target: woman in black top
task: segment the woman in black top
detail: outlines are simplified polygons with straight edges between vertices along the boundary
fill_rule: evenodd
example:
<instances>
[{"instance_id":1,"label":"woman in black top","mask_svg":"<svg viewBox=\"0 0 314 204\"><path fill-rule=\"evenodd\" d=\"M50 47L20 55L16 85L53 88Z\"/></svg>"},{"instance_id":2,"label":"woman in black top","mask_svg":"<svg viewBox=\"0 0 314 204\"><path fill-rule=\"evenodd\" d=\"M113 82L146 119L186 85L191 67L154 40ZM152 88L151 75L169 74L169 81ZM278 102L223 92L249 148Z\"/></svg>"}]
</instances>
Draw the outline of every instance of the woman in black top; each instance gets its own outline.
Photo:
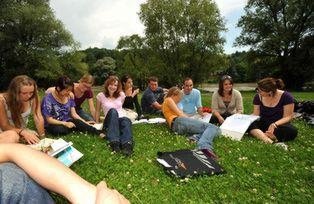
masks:
<instances>
[{"instance_id":1,"label":"woman in black top","mask_svg":"<svg viewBox=\"0 0 314 204\"><path fill-rule=\"evenodd\" d=\"M139 119L140 118L142 117L142 111L138 101L138 96L137 96L139 92L139 88L135 88L133 85L133 81L131 77L129 75L125 75L121 78L122 88L126 96L123 104L123 108L134 110L135 107Z\"/></svg>"}]
</instances>

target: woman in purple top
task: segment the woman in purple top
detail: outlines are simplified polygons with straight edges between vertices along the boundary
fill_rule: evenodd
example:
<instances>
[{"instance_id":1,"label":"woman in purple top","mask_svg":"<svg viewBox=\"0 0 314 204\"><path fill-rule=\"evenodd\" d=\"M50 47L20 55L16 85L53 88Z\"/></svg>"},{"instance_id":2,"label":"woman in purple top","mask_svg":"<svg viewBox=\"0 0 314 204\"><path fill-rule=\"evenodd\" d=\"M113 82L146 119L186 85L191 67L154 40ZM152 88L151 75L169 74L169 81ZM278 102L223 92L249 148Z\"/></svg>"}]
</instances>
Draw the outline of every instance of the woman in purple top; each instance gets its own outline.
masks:
<instances>
[{"instance_id":1,"label":"woman in purple top","mask_svg":"<svg viewBox=\"0 0 314 204\"><path fill-rule=\"evenodd\" d=\"M42 114L44 117L45 123L45 127L48 132L54 135L68 134L73 130L84 132L88 132L99 135L102 134L98 130L91 126L83 119L77 114L75 110L75 106L74 97L72 93L73 86L73 82L68 77L64 76L58 79L56 83L55 88L43 98L41 106Z\"/></svg>"},{"instance_id":2,"label":"woman in purple top","mask_svg":"<svg viewBox=\"0 0 314 204\"><path fill-rule=\"evenodd\" d=\"M294 104L293 98L291 94L283 90L284 84L281 79L276 79L269 77L261 80L256 84L258 85L257 90L258 94L255 95L253 102L254 106L253 115L260 115L260 120L252 123L248 130L250 134L260 139L266 143L281 142L292 140L297 136L297 129L293 126L290 123L293 118Z\"/></svg>"},{"instance_id":3,"label":"woman in purple top","mask_svg":"<svg viewBox=\"0 0 314 204\"><path fill-rule=\"evenodd\" d=\"M96 97L97 100L96 105L96 122L99 122L100 111L101 107L105 117L103 125L104 130L107 132L107 137L111 148L113 152L118 152L122 151L122 154L129 156L133 153L133 139L131 127L131 119L127 118L123 110L122 105L125 99L125 95L121 88L121 84L117 76L109 76L104 85L104 91L99 93Z\"/></svg>"}]
</instances>

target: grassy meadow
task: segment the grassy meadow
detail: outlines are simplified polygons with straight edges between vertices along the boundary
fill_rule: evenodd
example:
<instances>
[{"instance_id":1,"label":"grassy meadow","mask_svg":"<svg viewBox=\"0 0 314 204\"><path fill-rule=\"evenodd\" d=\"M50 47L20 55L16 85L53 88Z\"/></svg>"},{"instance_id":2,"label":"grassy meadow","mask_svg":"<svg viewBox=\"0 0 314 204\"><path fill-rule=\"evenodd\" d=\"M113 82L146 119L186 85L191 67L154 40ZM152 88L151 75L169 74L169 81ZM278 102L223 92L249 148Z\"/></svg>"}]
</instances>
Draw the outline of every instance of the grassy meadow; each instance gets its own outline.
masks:
<instances>
[{"instance_id":1,"label":"grassy meadow","mask_svg":"<svg viewBox=\"0 0 314 204\"><path fill-rule=\"evenodd\" d=\"M219 157L218 163L225 169L226 173L218 176L204 176L182 180L171 176L165 173L162 168L156 161L156 155L158 151L171 151L185 148L194 149L195 145L188 142L184 136L176 135L167 128L166 124L139 124L133 125L133 135L135 142L134 154L130 157L125 157L120 154L112 154L105 140L82 133L75 133L62 137L68 141L72 141L75 147L85 155L70 168L90 182L95 184L104 179L110 187L116 189L123 194L133 203L219 203L309 203L313 202L314 167L313 156L314 141L313 128L297 118L293 123L300 131L295 141L287 142L288 151L276 146L265 144L247 135L240 141L233 141L222 136L214 140L214 151ZM251 113L253 92L243 92L243 97L245 113ZM313 92L293 92L294 97L298 100L313 100ZM202 93L203 106L209 106L211 93ZM63 197L52 194L57 203L68 203Z\"/></svg>"}]
</instances>

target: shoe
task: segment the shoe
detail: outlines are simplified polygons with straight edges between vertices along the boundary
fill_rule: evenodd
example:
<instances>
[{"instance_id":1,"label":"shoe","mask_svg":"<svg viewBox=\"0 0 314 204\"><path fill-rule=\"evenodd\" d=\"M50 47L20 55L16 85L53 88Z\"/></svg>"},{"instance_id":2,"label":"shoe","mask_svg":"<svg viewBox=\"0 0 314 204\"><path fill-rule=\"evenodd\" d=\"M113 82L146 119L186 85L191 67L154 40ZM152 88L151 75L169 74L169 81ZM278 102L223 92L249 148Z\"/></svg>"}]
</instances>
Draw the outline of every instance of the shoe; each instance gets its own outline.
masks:
<instances>
[{"instance_id":1,"label":"shoe","mask_svg":"<svg viewBox=\"0 0 314 204\"><path fill-rule=\"evenodd\" d=\"M120 152L121 148L120 147L120 143L116 141L112 142L109 143L111 144L109 144L111 148L112 153L113 152L117 152L116 153Z\"/></svg>"},{"instance_id":2,"label":"shoe","mask_svg":"<svg viewBox=\"0 0 314 204\"><path fill-rule=\"evenodd\" d=\"M209 157L213 158L214 160L218 160L219 158L218 157L212 150L208 149L201 149L202 152Z\"/></svg>"},{"instance_id":3,"label":"shoe","mask_svg":"<svg viewBox=\"0 0 314 204\"><path fill-rule=\"evenodd\" d=\"M99 136L101 138L105 138L106 136L106 134L104 133L100 133Z\"/></svg>"},{"instance_id":4,"label":"shoe","mask_svg":"<svg viewBox=\"0 0 314 204\"><path fill-rule=\"evenodd\" d=\"M126 156L130 156L133 152L133 144L130 142L128 142L122 145L122 154Z\"/></svg>"},{"instance_id":5,"label":"shoe","mask_svg":"<svg viewBox=\"0 0 314 204\"><path fill-rule=\"evenodd\" d=\"M274 145L282 148L286 151L288 150L288 145L284 144L286 143L280 142L276 142L278 143L274 143Z\"/></svg>"}]
</instances>

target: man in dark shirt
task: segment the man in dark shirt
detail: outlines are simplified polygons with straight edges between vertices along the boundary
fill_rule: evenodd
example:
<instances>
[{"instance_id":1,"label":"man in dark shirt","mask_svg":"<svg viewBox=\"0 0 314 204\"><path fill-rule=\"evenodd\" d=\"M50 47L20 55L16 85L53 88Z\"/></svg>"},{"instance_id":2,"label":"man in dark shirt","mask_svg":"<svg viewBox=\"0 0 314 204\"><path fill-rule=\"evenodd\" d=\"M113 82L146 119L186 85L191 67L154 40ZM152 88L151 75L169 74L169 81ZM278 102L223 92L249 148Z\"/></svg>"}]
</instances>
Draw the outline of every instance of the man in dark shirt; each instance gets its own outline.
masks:
<instances>
[{"instance_id":1,"label":"man in dark shirt","mask_svg":"<svg viewBox=\"0 0 314 204\"><path fill-rule=\"evenodd\" d=\"M158 78L153 76L148 79L148 86L146 90L144 92L142 97L141 102L142 109L144 113L152 114L157 113L161 113L161 109L164 98L165 92L165 91L167 91L160 87L158 87Z\"/></svg>"}]
</instances>

